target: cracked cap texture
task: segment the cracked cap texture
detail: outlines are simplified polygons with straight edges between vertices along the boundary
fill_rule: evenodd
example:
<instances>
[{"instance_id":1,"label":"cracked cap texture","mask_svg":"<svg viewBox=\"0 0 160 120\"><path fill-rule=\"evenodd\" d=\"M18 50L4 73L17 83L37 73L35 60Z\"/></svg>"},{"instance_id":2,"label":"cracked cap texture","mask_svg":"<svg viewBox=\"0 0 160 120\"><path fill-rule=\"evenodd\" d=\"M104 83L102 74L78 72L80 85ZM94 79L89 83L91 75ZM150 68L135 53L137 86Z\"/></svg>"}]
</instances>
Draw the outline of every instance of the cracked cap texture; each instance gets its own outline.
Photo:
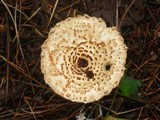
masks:
<instances>
[{"instance_id":1,"label":"cracked cap texture","mask_svg":"<svg viewBox=\"0 0 160 120\"><path fill-rule=\"evenodd\" d=\"M46 83L50 86L53 91L59 95L65 98L75 102L88 103L99 100L104 96L110 94L113 88L117 87L120 81L120 80L124 73L127 54L127 48L122 37L118 31L116 27L106 27L105 22L101 18L91 17L87 15L79 16L73 18L69 18L56 24L50 31L47 39L44 43L41 48L42 49L41 56L41 70L44 75L44 79Z\"/></svg>"}]
</instances>

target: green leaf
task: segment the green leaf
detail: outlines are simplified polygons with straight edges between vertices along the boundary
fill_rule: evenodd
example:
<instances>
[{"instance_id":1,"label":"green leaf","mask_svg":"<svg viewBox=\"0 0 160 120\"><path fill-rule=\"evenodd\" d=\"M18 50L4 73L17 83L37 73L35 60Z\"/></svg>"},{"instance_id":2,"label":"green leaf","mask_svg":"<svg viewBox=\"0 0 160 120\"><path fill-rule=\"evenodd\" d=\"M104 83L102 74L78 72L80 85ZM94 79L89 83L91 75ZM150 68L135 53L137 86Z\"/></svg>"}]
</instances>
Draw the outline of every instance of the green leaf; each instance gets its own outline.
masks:
<instances>
[{"instance_id":1,"label":"green leaf","mask_svg":"<svg viewBox=\"0 0 160 120\"><path fill-rule=\"evenodd\" d=\"M123 76L119 85L120 94L123 96L129 97L131 95L136 94L134 93L138 92L138 88L141 86L141 82L138 80L132 78L128 76L124 76L124 78Z\"/></svg>"}]
</instances>

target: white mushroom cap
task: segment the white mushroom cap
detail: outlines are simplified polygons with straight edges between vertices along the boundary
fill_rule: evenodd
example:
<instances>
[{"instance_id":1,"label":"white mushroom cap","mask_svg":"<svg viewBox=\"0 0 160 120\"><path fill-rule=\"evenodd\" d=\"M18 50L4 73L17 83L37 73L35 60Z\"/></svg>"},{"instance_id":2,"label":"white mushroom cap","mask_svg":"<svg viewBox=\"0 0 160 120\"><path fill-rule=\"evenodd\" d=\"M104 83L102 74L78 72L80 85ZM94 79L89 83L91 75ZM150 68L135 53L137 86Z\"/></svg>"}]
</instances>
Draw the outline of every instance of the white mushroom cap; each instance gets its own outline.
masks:
<instances>
[{"instance_id":1,"label":"white mushroom cap","mask_svg":"<svg viewBox=\"0 0 160 120\"><path fill-rule=\"evenodd\" d=\"M82 16L78 16L73 18L69 18L63 21L58 23L50 30L48 38L42 46L41 61L41 70L44 75L45 82L51 87L53 91L63 97L72 101L77 102L87 103L99 100L104 96L110 94L113 88L119 85L120 80L124 73L127 53L127 48L125 44L123 39L119 33L116 27L106 27L105 22L101 18L91 17L87 15Z\"/></svg>"}]
</instances>

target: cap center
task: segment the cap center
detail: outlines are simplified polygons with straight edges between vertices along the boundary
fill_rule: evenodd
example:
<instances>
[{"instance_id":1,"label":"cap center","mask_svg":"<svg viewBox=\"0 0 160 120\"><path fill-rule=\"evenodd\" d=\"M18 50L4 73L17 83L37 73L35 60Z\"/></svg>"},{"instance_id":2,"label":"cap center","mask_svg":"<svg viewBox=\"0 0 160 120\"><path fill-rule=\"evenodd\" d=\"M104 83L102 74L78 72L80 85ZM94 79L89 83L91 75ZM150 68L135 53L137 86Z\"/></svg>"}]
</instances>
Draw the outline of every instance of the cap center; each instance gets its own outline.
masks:
<instances>
[{"instance_id":1,"label":"cap center","mask_svg":"<svg viewBox=\"0 0 160 120\"><path fill-rule=\"evenodd\" d=\"M78 67L82 68L81 67L83 68L88 66L88 61L87 60L83 58L79 58L77 63Z\"/></svg>"}]
</instances>

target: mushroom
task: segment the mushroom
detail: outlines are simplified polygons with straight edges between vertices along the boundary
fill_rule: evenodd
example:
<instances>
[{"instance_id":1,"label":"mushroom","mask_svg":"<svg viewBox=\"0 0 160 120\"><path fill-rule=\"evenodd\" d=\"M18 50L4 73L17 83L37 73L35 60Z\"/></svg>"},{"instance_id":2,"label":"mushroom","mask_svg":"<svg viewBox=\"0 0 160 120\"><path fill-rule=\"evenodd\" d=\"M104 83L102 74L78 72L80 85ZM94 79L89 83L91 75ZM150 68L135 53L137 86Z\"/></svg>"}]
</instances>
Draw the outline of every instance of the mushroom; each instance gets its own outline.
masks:
<instances>
[{"instance_id":1,"label":"mushroom","mask_svg":"<svg viewBox=\"0 0 160 120\"><path fill-rule=\"evenodd\" d=\"M59 95L65 98L75 102L88 103L99 100L104 96L110 94L113 88L117 87L120 81L120 80L124 73L127 53L127 48L122 37L118 31L116 27L106 27L105 22L101 18L91 17L87 15L82 15L84 16L79 16L67 18L67 19L56 24L50 31L47 39L44 43L41 48L42 49L41 56L41 70L44 75L44 79L46 83L50 86L53 91Z\"/></svg>"}]
</instances>

